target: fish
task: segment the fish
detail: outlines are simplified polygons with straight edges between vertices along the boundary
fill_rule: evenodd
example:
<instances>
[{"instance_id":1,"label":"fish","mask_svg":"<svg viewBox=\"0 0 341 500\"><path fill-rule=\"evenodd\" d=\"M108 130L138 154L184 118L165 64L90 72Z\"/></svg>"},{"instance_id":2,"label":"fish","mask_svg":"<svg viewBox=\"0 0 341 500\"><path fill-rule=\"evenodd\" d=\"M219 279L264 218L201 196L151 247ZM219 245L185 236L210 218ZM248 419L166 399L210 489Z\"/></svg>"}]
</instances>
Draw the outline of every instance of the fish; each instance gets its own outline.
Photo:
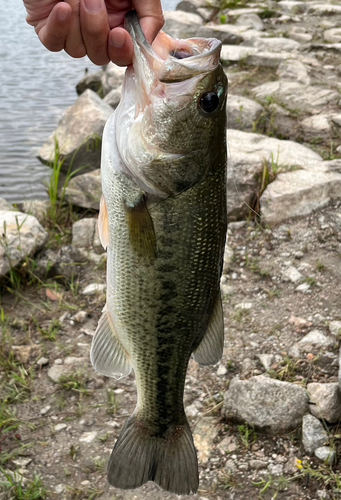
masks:
<instances>
[{"instance_id":1,"label":"fish","mask_svg":"<svg viewBox=\"0 0 341 500\"><path fill-rule=\"evenodd\" d=\"M133 62L126 71L120 104L105 125L102 141L101 173L103 194L100 205L99 233L102 244L107 250L107 290L106 303L92 342L90 357L94 369L100 374L118 379L134 371L136 379L137 401L135 410L126 422L110 456L107 473L109 484L120 489L134 489L152 480L163 489L180 495L197 492L199 480L197 455L183 402L186 373L191 355L201 365L215 364L221 359L224 342L224 325L220 285L227 226L226 201L226 104L227 80L219 60L221 42L215 39L194 38L186 40L176 40L161 32L151 46L145 38L135 11L130 11L125 17L125 27L132 37L134 48Z\"/></svg>"}]
</instances>

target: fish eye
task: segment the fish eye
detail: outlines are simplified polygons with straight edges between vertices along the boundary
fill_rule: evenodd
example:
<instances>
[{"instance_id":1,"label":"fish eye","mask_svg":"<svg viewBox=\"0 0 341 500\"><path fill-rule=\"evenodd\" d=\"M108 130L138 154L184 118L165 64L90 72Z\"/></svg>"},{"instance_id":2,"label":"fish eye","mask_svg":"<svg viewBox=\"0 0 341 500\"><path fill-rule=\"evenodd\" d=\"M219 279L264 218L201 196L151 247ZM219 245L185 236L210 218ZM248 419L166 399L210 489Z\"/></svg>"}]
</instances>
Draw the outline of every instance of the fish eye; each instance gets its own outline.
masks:
<instances>
[{"instance_id":1,"label":"fish eye","mask_svg":"<svg viewBox=\"0 0 341 500\"><path fill-rule=\"evenodd\" d=\"M219 99L218 95L214 92L207 92L202 95L199 102L201 109L206 113L212 113L218 108L219 104Z\"/></svg>"}]
</instances>

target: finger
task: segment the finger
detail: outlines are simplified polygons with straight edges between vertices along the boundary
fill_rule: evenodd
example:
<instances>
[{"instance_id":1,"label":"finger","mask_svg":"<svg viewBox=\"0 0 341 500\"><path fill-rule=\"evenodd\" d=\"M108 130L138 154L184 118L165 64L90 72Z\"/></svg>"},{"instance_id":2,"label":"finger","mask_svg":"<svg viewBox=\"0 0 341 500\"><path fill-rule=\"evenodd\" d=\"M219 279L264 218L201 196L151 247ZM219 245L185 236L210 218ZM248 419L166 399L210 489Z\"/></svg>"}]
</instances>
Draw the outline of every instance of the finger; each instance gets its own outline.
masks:
<instances>
[{"instance_id":1,"label":"finger","mask_svg":"<svg viewBox=\"0 0 341 500\"><path fill-rule=\"evenodd\" d=\"M70 28L68 34L66 38L65 46L65 50L71 57L78 58L86 56L86 48L82 36L80 22L80 17L79 0L64 0L71 8L72 14L71 12Z\"/></svg>"},{"instance_id":2,"label":"finger","mask_svg":"<svg viewBox=\"0 0 341 500\"><path fill-rule=\"evenodd\" d=\"M47 19L41 22L38 22L35 28L39 38L45 47L54 52L60 51L64 49L67 34L69 30L71 17L71 9L69 5L63 2L57 4L52 10Z\"/></svg>"},{"instance_id":3,"label":"finger","mask_svg":"<svg viewBox=\"0 0 341 500\"><path fill-rule=\"evenodd\" d=\"M150 44L162 28L164 24L164 19L161 4L158 0L144 0L143 2L140 0L134 0L133 4L138 14L140 21L141 26L147 40Z\"/></svg>"},{"instance_id":4,"label":"finger","mask_svg":"<svg viewBox=\"0 0 341 500\"><path fill-rule=\"evenodd\" d=\"M111 61L120 66L125 66L131 64L132 60L133 52L133 43L131 38L127 31L124 28L118 27L111 30L109 35L108 46L108 50L109 56Z\"/></svg>"},{"instance_id":5,"label":"finger","mask_svg":"<svg viewBox=\"0 0 341 500\"><path fill-rule=\"evenodd\" d=\"M103 0L80 0L80 19L82 36L87 52L87 54L91 61L98 65L102 65L106 64L110 61L108 53L108 38L110 30L107 11Z\"/></svg>"}]
</instances>

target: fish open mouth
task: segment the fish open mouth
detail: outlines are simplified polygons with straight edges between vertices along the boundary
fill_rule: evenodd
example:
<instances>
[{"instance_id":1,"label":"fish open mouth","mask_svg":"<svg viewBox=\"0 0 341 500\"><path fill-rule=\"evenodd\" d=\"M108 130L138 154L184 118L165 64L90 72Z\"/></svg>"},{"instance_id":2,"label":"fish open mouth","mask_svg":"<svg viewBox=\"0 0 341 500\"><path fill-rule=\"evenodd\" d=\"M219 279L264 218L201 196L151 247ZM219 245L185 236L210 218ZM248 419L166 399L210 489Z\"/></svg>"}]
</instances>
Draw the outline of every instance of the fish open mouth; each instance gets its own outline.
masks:
<instances>
[{"instance_id":1,"label":"fish open mouth","mask_svg":"<svg viewBox=\"0 0 341 500\"><path fill-rule=\"evenodd\" d=\"M194 38L186 40L178 40L171 37L163 32L159 33L152 45L149 44L142 31L136 11L129 11L125 18L125 27L131 36L134 44L134 50L133 65L136 75L136 79L143 84L145 92L148 93L156 86L158 82L170 83L175 82L181 82L203 73L213 71L219 63L220 50L222 45L219 40L212 38Z\"/></svg>"}]
</instances>

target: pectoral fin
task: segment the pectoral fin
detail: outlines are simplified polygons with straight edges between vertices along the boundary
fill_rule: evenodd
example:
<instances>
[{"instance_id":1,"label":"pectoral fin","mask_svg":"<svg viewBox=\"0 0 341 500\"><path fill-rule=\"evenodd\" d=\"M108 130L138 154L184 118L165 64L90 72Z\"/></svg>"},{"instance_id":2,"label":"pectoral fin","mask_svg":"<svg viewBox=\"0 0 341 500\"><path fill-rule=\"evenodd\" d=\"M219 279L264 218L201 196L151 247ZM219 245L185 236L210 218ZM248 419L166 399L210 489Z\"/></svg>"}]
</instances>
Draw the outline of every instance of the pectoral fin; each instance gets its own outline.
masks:
<instances>
[{"instance_id":1,"label":"pectoral fin","mask_svg":"<svg viewBox=\"0 0 341 500\"><path fill-rule=\"evenodd\" d=\"M102 245L105 250L108 247L109 243L109 229L108 212L106 202L104 196L102 195L100 202L100 208L98 222L99 237Z\"/></svg>"},{"instance_id":2,"label":"pectoral fin","mask_svg":"<svg viewBox=\"0 0 341 500\"><path fill-rule=\"evenodd\" d=\"M90 354L90 360L95 370L102 375L113 377L117 379L121 378L129 374L132 368L130 361L119 340L112 320L106 306L101 317L94 337L92 343Z\"/></svg>"},{"instance_id":3,"label":"pectoral fin","mask_svg":"<svg viewBox=\"0 0 341 500\"><path fill-rule=\"evenodd\" d=\"M125 205L127 220L129 228L130 243L138 255L145 258L154 260L156 255L156 239L154 229L153 221L146 205L145 197L143 196L138 199L135 203L126 203Z\"/></svg>"},{"instance_id":4,"label":"pectoral fin","mask_svg":"<svg viewBox=\"0 0 341 500\"><path fill-rule=\"evenodd\" d=\"M224 340L224 321L221 297L219 292L213 312L211 316L209 325L205 335L198 347L194 352L194 359L201 365L212 365L218 362L223 354Z\"/></svg>"}]
</instances>

